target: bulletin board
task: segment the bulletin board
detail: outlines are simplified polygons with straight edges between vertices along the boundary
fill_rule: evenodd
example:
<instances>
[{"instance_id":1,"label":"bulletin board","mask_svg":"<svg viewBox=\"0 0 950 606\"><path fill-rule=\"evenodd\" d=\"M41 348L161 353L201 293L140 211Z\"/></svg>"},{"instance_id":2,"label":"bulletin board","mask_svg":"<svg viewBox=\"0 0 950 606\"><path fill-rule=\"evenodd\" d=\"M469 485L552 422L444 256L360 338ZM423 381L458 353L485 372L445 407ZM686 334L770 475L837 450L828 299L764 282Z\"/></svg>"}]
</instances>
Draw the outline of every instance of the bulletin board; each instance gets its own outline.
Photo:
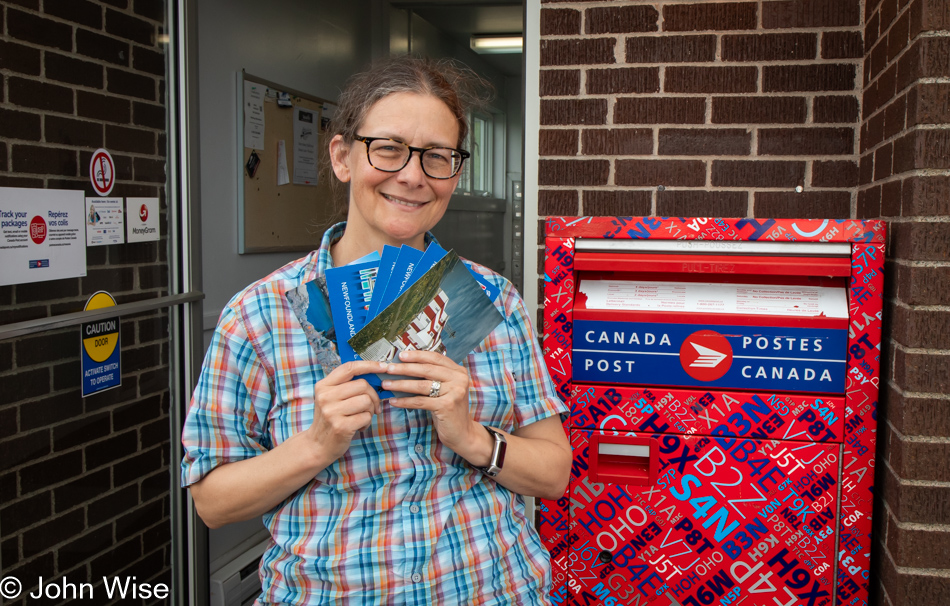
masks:
<instances>
[{"instance_id":1,"label":"bulletin board","mask_svg":"<svg viewBox=\"0 0 950 606\"><path fill-rule=\"evenodd\" d=\"M325 129L319 128L319 171L317 185L293 184L294 150L294 108L309 109L317 114L316 125L322 125L324 113L329 114L336 105L332 102L285 87L242 71L238 75L238 185L239 212L238 253L293 252L314 250L319 246L324 230L330 225L336 208L329 167L326 161ZM245 80L262 85L267 89L264 99L264 150L245 147L245 121L244 84ZM278 145L283 140L291 183L278 185ZM245 167L253 150L257 152L260 162L252 178ZM289 94L293 107L282 107L277 104L278 91Z\"/></svg>"}]
</instances>

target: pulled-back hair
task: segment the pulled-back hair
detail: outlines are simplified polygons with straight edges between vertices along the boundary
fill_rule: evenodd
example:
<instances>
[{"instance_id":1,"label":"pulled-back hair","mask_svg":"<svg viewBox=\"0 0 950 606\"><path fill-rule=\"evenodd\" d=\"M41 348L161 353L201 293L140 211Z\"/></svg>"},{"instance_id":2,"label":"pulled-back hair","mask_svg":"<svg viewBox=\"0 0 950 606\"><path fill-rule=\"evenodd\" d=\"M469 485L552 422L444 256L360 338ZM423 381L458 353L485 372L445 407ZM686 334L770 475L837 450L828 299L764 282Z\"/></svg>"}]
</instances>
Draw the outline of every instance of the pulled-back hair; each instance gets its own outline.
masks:
<instances>
[{"instance_id":1,"label":"pulled-back hair","mask_svg":"<svg viewBox=\"0 0 950 606\"><path fill-rule=\"evenodd\" d=\"M469 68L451 59L433 59L403 55L375 63L367 70L356 74L348 80L339 98L338 107L330 124L327 142L339 133L345 142L350 143L370 110L378 101L394 93L412 93L432 96L443 101L456 118L459 128L457 147L461 147L469 128L467 114L472 107L485 104L490 94L490 85Z\"/></svg>"}]
</instances>

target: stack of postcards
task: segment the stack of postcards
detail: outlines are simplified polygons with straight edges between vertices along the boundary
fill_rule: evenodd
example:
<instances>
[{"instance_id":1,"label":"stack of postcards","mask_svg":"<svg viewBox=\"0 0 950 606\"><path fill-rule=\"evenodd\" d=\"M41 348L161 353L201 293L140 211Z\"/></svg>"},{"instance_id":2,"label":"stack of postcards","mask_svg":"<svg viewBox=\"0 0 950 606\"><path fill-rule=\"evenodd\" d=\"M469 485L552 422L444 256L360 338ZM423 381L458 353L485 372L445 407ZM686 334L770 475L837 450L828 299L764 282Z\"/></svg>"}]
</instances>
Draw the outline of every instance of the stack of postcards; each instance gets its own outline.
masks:
<instances>
[{"instance_id":1,"label":"stack of postcards","mask_svg":"<svg viewBox=\"0 0 950 606\"><path fill-rule=\"evenodd\" d=\"M342 267L328 269L324 278L318 278L286 293L319 362L328 373L337 360L334 351L342 362L360 359L398 362L398 352L411 349L437 351L459 363L504 319L493 303L499 289L466 267L454 251L446 251L433 241L424 252L408 246L397 247L385 246L382 255L376 252ZM381 390L379 376L364 376L385 398L393 395Z\"/></svg>"}]
</instances>

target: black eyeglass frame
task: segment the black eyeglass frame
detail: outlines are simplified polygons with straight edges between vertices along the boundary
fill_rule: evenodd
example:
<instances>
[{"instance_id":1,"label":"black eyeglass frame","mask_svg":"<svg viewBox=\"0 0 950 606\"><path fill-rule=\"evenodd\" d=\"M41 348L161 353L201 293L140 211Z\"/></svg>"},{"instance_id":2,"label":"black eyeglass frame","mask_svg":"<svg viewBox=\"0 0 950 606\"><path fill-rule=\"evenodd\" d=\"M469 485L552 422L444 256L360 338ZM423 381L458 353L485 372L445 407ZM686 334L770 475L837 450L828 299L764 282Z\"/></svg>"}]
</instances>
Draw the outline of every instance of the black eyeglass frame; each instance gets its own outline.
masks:
<instances>
[{"instance_id":1,"label":"black eyeglass frame","mask_svg":"<svg viewBox=\"0 0 950 606\"><path fill-rule=\"evenodd\" d=\"M353 135L354 140L365 143L366 149L367 161L373 168L382 172L393 173L399 172L405 168L411 160L413 152L418 152L420 157L420 165L425 175L431 178L441 180L451 179L457 176L461 170L465 160L471 157L470 152L461 149L451 148L440 146L435 146L424 148L410 146L401 141L395 139L384 137L368 137L357 135ZM374 165L370 157L370 144L378 140L390 141L405 146L409 151L405 162L399 169L389 170L381 168ZM424 153L434 149L444 149L456 152L461 156L461 160L453 174L447 177L440 177L429 174L426 170L422 157Z\"/></svg>"}]
</instances>

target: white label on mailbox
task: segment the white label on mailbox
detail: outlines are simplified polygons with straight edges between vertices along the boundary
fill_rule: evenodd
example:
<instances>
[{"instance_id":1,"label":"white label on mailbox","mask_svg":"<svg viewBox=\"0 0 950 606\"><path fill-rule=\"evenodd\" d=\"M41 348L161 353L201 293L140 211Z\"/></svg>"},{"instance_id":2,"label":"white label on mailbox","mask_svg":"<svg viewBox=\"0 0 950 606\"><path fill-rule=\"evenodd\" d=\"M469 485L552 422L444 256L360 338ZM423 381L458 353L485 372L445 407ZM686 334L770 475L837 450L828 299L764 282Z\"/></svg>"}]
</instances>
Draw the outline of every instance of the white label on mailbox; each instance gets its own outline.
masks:
<instances>
[{"instance_id":1,"label":"white label on mailbox","mask_svg":"<svg viewBox=\"0 0 950 606\"><path fill-rule=\"evenodd\" d=\"M848 311L845 289L839 288L808 286L642 281L598 280L582 280L579 290L587 296L586 309L653 311L661 311L813 317L848 318Z\"/></svg>"},{"instance_id":2,"label":"white label on mailbox","mask_svg":"<svg viewBox=\"0 0 950 606\"><path fill-rule=\"evenodd\" d=\"M650 454L649 446L641 445L612 444L606 443L600 443L598 447L598 453L602 455L615 455L635 457L649 458Z\"/></svg>"}]
</instances>

